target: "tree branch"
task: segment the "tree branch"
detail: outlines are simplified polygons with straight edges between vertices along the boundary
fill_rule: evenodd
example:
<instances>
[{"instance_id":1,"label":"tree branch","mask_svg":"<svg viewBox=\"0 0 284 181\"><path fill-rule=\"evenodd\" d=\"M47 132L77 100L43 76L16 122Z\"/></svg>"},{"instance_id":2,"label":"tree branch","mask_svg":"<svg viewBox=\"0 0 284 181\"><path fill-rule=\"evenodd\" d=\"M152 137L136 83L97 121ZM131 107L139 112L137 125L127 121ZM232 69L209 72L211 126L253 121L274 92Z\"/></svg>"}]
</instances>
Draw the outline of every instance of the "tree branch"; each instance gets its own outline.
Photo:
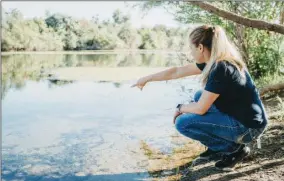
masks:
<instances>
[{"instance_id":1,"label":"tree branch","mask_svg":"<svg viewBox=\"0 0 284 181\"><path fill-rule=\"evenodd\" d=\"M271 23L264 21L255 19L247 18L240 16L234 13L229 12L220 8L214 6L208 3L199 1L188 1L189 4L195 5L199 7L204 10L216 15L232 21L236 23L241 24L246 26L263 30L267 30L276 32L282 34L284 34L284 26L279 24Z\"/></svg>"}]
</instances>

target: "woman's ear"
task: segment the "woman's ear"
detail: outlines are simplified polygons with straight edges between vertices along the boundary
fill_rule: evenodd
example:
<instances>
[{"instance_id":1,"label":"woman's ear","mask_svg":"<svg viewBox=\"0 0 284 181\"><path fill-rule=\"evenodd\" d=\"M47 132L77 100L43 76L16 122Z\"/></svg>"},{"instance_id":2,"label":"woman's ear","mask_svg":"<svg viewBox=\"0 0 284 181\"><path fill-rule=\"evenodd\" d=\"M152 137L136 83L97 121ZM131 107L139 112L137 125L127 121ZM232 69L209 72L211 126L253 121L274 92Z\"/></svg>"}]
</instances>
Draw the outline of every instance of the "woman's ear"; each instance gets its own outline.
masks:
<instances>
[{"instance_id":1,"label":"woman's ear","mask_svg":"<svg viewBox=\"0 0 284 181\"><path fill-rule=\"evenodd\" d=\"M204 50L204 46L201 44L198 45L198 50L202 53Z\"/></svg>"}]
</instances>

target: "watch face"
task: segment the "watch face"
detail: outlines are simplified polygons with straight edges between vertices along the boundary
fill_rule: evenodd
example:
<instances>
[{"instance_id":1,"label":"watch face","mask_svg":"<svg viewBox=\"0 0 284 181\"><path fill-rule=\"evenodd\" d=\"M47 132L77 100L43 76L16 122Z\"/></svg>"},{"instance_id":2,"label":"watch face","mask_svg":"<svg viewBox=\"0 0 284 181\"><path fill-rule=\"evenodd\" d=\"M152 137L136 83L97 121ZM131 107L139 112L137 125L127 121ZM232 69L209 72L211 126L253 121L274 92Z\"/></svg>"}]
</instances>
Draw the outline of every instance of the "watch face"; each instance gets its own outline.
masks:
<instances>
[{"instance_id":1,"label":"watch face","mask_svg":"<svg viewBox=\"0 0 284 181\"><path fill-rule=\"evenodd\" d=\"M178 104L176 108L176 111L179 112L180 112L180 108L182 105L183 104Z\"/></svg>"}]
</instances>

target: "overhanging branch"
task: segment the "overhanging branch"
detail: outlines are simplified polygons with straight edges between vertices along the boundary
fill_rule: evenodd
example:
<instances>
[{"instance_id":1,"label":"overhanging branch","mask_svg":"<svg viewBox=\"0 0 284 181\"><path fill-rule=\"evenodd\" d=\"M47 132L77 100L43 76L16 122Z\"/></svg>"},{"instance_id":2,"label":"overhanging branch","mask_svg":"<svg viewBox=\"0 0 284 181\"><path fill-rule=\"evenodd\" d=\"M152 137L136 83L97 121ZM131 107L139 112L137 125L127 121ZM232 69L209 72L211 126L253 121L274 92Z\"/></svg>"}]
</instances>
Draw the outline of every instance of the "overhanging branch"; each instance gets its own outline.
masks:
<instances>
[{"instance_id":1,"label":"overhanging branch","mask_svg":"<svg viewBox=\"0 0 284 181\"><path fill-rule=\"evenodd\" d=\"M232 21L239 24L246 26L263 30L273 31L282 34L284 34L284 26L279 24L271 23L261 20L254 19L248 18L243 17L236 14L222 9L214 6L208 3L199 1L186 1L189 3L197 6L204 10L216 15Z\"/></svg>"}]
</instances>

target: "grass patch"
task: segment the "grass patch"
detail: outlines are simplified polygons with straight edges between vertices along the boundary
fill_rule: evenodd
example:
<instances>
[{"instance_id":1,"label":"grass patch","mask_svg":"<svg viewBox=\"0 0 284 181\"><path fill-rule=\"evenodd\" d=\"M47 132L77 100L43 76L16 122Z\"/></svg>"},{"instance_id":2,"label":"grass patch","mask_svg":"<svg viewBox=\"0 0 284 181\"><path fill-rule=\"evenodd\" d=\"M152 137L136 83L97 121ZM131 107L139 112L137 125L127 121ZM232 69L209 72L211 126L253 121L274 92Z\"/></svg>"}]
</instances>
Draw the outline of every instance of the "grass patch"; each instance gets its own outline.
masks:
<instances>
[{"instance_id":1,"label":"grass patch","mask_svg":"<svg viewBox=\"0 0 284 181\"><path fill-rule=\"evenodd\" d=\"M275 74L271 74L266 76L264 76L260 78L255 80L255 83L258 88L261 88L267 85L280 83L284 81L283 79L284 75L283 75L276 73Z\"/></svg>"}]
</instances>

